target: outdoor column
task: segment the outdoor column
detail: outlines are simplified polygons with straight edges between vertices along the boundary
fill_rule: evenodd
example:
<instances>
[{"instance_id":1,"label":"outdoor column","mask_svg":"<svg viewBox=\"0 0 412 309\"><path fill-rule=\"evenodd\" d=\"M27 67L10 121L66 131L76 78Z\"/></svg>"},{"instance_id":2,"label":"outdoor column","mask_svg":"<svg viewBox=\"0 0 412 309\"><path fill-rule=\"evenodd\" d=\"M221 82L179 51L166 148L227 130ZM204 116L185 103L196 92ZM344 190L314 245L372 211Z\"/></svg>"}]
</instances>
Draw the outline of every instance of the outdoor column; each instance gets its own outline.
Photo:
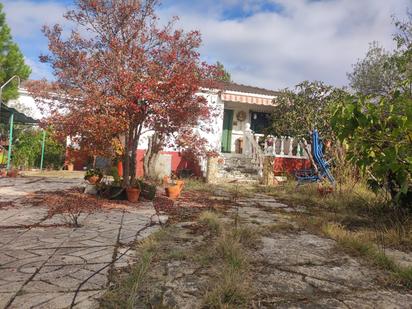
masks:
<instances>
[{"instance_id":1,"label":"outdoor column","mask_svg":"<svg viewBox=\"0 0 412 309\"><path fill-rule=\"evenodd\" d=\"M219 161L218 163L219 159L216 157L208 157L207 159L207 163L206 182L209 183L216 183L218 178L218 172L219 166L218 168Z\"/></svg>"},{"instance_id":2,"label":"outdoor column","mask_svg":"<svg viewBox=\"0 0 412 309\"><path fill-rule=\"evenodd\" d=\"M263 171L262 184L266 186L271 186L275 184L276 183L275 179L274 168L274 164L275 156L265 156L264 158L263 167Z\"/></svg>"},{"instance_id":3,"label":"outdoor column","mask_svg":"<svg viewBox=\"0 0 412 309\"><path fill-rule=\"evenodd\" d=\"M43 131L42 145L41 156L40 169L42 172L43 168L44 157L45 145L46 132L44 129Z\"/></svg>"},{"instance_id":4,"label":"outdoor column","mask_svg":"<svg viewBox=\"0 0 412 309\"><path fill-rule=\"evenodd\" d=\"M9 139L8 156L7 166L7 170L9 170L10 169L11 161L12 143L13 141L13 131L14 117L14 113L11 113L10 120Z\"/></svg>"}]
</instances>

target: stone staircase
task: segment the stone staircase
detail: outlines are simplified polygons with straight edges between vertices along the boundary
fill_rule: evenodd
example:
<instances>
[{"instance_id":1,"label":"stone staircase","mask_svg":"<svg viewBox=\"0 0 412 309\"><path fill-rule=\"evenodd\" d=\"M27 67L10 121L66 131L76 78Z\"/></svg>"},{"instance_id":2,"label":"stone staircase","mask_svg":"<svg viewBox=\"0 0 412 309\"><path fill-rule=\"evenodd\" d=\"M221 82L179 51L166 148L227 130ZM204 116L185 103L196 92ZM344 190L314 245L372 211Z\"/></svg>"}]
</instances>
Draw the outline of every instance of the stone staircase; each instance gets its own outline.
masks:
<instances>
[{"instance_id":1,"label":"stone staircase","mask_svg":"<svg viewBox=\"0 0 412 309\"><path fill-rule=\"evenodd\" d=\"M235 181L241 183L258 183L260 179L259 173L259 169L257 165L252 158L246 157L242 155L234 154L222 154L224 159L224 163L219 165L218 171L217 175L220 182L228 182Z\"/></svg>"}]
</instances>

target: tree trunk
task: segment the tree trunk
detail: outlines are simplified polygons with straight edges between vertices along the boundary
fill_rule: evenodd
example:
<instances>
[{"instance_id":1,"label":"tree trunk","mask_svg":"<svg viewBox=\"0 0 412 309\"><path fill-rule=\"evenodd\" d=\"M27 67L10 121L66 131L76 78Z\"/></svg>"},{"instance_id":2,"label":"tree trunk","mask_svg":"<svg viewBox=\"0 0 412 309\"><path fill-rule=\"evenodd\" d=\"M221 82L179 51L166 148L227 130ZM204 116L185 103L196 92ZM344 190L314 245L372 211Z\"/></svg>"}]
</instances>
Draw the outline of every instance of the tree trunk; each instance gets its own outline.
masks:
<instances>
[{"instance_id":1,"label":"tree trunk","mask_svg":"<svg viewBox=\"0 0 412 309\"><path fill-rule=\"evenodd\" d=\"M133 137L132 160L131 179L132 183L137 177L136 178L137 175L136 174L138 162L137 154L137 150L140 138L142 128L143 124L141 123L140 123L134 128Z\"/></svg>"},{"instance_id":2,"label":"tree trunk","mask_svg":"<svg viewBox=\"0 0 412 309\"><path fill-rule=\"evenodd\" d=\"M147 178L155 180L157 177L155 169L157 160L158 160L162 146L162 143L163 139L159 138L159 134L155 132L148 140L148 148L145 154L144 159L144 174Z\"/></svg>"},{"instance_id":3,"label":"tree trunk","mask_svg":"<svg viewBox=\"0 0 412 309\"><path fill-rule=\"evenodd\" d=\"M132 148L132 136L133 130L131 127L128 132L125 135L125 150L123 162L123 186L126 187L130 185L130 170L131 166L130 161L130 152Z\"/></svg>"}]
</instances>

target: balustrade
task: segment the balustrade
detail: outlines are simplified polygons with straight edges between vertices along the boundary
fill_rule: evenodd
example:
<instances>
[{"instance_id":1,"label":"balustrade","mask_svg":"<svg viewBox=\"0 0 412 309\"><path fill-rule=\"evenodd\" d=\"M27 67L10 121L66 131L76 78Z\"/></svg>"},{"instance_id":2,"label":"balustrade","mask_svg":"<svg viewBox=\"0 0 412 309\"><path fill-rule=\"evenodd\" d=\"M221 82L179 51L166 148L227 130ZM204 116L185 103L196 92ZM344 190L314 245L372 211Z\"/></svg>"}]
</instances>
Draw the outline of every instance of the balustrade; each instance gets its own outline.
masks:
<instances>
[{"instance_id":1,"label":"balustrade","mask_svg":"<svg viewBox=\"0 0 412 309\"><path fill-rule=\"evenodd\" d=\"M250 128L250 124L246 124L246 128L244 136L244 141L245 141L243 153L248 156L252 157L259 156L272 156L288 158L303 159L307 159L308 157L301 144L298 139L292 137L282 136L281 137L267 136L266 137L262 134L254 134ZM262 147L260 142L263 138L265 139ZM263 165L263 158L262 163Z\"/></svg>"}]
</instances>

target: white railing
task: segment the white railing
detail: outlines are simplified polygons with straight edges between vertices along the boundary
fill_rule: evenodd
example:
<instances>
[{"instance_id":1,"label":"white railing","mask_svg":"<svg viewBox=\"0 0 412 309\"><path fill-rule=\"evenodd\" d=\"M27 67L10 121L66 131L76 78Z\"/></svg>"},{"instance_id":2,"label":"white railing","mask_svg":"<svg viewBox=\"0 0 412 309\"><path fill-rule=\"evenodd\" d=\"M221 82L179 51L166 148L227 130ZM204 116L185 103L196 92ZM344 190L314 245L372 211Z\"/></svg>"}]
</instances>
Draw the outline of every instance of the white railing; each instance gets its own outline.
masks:
<instances>
[{"instance_id":1,"label":"white railing","mask_svg":"<svg viewBox=\"0 0 412 309\"><path fill-rule=\"evenodd\" d=\"M264 154L266 155L279 157L301 159L308 159L307 154L299 140L292 137L281 137L277 138L277 137L268 136L265 140L264 145Z\"/></svg>"},{"instance_id":2,"label":"white railing","mask_svg":"<svg viewBox=\"0 0 412 309\"><path fill-rule=\"evenodd\" d=\"M254 152L262 157L262 163L264 156L271 156L287 158L302 159L308 159L308 156L301 143L299 140L292 137L282 137L266 136L262 134L256 134L250 129L250 125L246 124L244 143L244 154L248 156L253 156L254 154L250 152Z\"/></svg>"}]
</instances>

